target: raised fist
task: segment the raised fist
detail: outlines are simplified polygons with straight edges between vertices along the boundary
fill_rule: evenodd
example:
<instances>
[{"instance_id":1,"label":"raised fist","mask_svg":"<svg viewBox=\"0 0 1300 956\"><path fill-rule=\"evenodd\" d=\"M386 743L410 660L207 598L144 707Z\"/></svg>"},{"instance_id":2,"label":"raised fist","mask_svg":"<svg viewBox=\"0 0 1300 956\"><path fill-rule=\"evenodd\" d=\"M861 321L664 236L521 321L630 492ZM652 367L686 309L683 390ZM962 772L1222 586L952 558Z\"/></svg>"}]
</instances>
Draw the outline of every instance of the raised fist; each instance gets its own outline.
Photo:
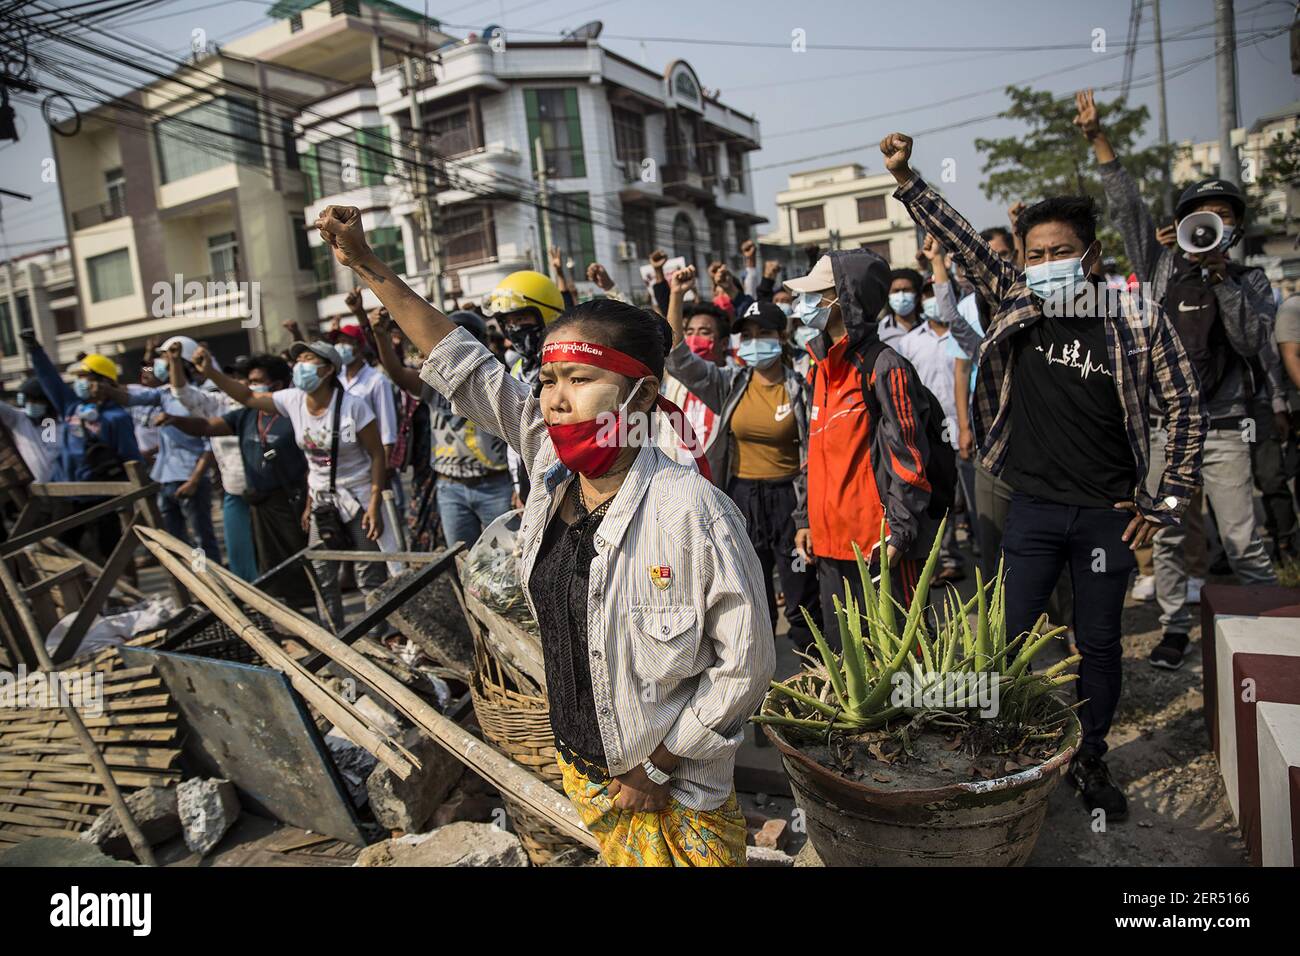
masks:
<instances>
[{"instance_id":1,"label":"raised fist","mask_svg":"<svg viewBox=\"0 0 1300 956\"><path fill-rule=\"evenodd\" d=\"M664 266L668 258L665 252L660 249L656 249L649 255L649 263L655 270L661 270Z\"/></svg>"},{"instance_id":2,"label":"raised fist","mask_svg":"<svg viewBox=\"0 0 1300 956\"><path fill-rule=\"evenodd\" d=\"M741 252L743 257L748 261L753 260L757 252L757 248L752 239L746 239L741 245Z\"/></svg>"},{"instance_id":3,"label":"raised fist","mask_svg":"<svg viewBox=\"0 0 1300 956\"><path fill-rule=\"evenodd\" d=\"M683 295L694 287L696 279L696 268L689 265L674 272L670 281L670 287L672 294Z\"/></svg>"},{"instance_id":4,"label":"raised fist","mask_svg":"<svg viewBox=\"0 0 1300 956\"><path fill-rule=\"evenodd\" d=\"M909 166L913 143L912 138L902 133L894 132L881 139L880 148L884 157L886 169L890 172L896 174L910 170Z\"/></svg>"},{"instance_id":5,"label":"raised fist","mask_svg":"<svg viewBox=\"0 0 1300 956\"><path fill-rule=\"evenodd\" d=\"M319 230L321 238L331 247L338 262L342 265L350 267L372 253L365 237L360 210L356 207L331 205L322 210L313 226Z\"/></svg>"},{"instance_id":6,"label":"raised fist","mask_svg":"<svg viewBox=\"0 0 1300 956\"><path fill-rule=\"evenodd\" d=\"M775 279L781 271L781 266L779 262L775 260L769 260L764 262L763 273L764 278L771 279Z\"/></svg>"},{"instance_id":7,"label":"raised fist","mask_svg":"<svg viewBox=\"0 0 1300 956\"><path fill-rule=\"evenodd\" d=\"M588 281L592 282L605 291L608 291L615 286L604 266L599 263L593 263L588 266L587 273L587 277Z\"/></svg>"},{"instance_id":8,"label":"raised fist","mask_svg":"<svg viewBox=\"0 0 1300 956\"><path fill-rule=\"evenodd\" d=\"M206 347L201 346L193 353L192 362L197 369L206 376L210 372L212 363L211 356Z\"/></svg>"}]
</instances>

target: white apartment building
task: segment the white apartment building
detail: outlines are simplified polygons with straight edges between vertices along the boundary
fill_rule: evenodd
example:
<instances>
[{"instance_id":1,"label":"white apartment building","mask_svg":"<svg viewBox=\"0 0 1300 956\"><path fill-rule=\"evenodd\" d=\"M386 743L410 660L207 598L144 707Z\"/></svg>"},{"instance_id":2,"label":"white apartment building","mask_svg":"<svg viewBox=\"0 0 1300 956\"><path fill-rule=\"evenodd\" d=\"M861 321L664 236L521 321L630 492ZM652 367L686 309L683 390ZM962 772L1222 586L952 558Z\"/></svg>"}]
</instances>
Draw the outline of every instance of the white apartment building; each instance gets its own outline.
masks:
<instances>
[{"instance_id":1,"label":"white apartment building","mask_svg":"<svg viewBox=\"0 0 1300 956\"><path fill-rule=\"evenodd\" d=\"M307 103L347 87L396 62L417 43L449 39L412 11L389 3L336 0L314 3L285 0L270 11L273 23L222 48L206 47L168 76L80 117L75 134L52 136L74 272L84 320L84 349L112 356L134 378L146 337L185 333L210 344L219 360L287 343L283 324L291 319L308 325L315 319L315 287L304 219L304 176L299 169L293 123Z\"/></svg>"},{"instance_id":2,"label":"white apartment building","mask_svg":"<svg viewBox=\"0 0 1300 956\"><path fill-rule=\"evenodd\" d=\"M816 244L821 250L865 248L877 253L893 265L915 267L918 248L916 228L904 206L893 197L897 184L889 173L867 175L860 164L850 163L789 174L787 188L777 194L775 230L760 237L766 257L782 259L799 274L803 268L805 247Z\"/></svg>"},{"instance_id":3,"label":"white apartment building","mask_svg":"<svg viewBox=\"0 0 1300 956\"><path fill-rule=\"evenodd\" d=\"M82 348L81 317L71 251L67 244L26 254L0 264L0 385L7 391L13 391L31 376L31 366L19 334L26 329L34 329L56 364L64 366L73 362Z\"/></svg>"},{"instance_id":4,"label":"white apartment building","mask_svg":"<svg viewBox=\"0 0 1300 956\"><path fill-rule=\"evenodd\" d=\"M1263 195L1259 180L1268 172L1268 146L1280 138L1291 138L1300 128L1300 100L1278 111L1261 117L1248 128L1233 130L1232 142L1238 149L1242 165L1242 181L1258 212L1257 221L1250 223L1244 245L1249 263L1264 268L1270 279L1280 285L1285 293L1300 290L1300 250L1296 244L1300 229L1300 188L1275 187ZM1178 188L1219 174L1219 140L1196 143L1185 141L1178 144L1171 177Z\"/></svg>"},{"instance_id":5,"label":"white apartment building","mask_svg":"<svg viewBox=\"0 0 1300 956\"><path fill-rule=\"evenodd\" d=\"M298 118L300 163L311 186L303 217L311 218L326 203L359 206L372 246L417 289L433 298L432 270L424 255L413 167L390 156L412 157L412 96L432 162L430 192L436 207L439 271L447 302L477 302L508 274L522 268L549 271L548 246L562 247L583 290L588 264L601 262L621 287L639 299L645 292L638 270L655 247L702 267L715 258L738 263L740 244L763 218L755 214L747 156L759 146L758 122L711 97L688 62L677 60L659 74L603 48L593 41L517 42L498 36L453 42L412 67L410 85L403 65L389 66L367 81L317 99ZM352 282L314 234L310 239L321 298L316 306L322 318L344 312L342 299ZM540 201L535 144L541 139L549 200Z\"/></svg>"}]
</instances>

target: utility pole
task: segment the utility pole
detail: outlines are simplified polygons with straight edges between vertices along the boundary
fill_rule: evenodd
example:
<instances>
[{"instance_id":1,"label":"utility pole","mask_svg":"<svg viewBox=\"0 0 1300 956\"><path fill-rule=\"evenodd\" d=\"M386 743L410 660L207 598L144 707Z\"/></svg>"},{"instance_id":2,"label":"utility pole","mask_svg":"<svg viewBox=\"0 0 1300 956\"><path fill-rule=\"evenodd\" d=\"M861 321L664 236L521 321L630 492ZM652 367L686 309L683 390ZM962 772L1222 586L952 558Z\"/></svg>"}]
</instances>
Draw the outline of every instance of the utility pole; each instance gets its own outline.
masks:
<instances>
[{"instance_id":1,"label":"utility pole","mask_svg":"<svg viewBox=\"0 0 1300 956\"><path fill-rule=\"evenodd\" d=\"M1232 0L1216 0L1217 87L1220 152L1220 177L1240 186L1240 166L1236 151L1232 144L1232 132L1237 126L1237 108L1234 10Z\"/></svg>"},{"instance_id":2,"label":"utility pole","mask_svg":"<svg viewBox=\"0 0 1300 956\"><path fill-rule=\"evenodd\" d=\"M419 208L421 254L425 262L435 306L442 312L444 305L440 245L437 234L437 209L432 197L433 182L426 165L427 153L415 78L414 59L408 55L404 61L404 71L409 97L409 112L412 129L412 147L415 153L415 168L412 182L414 195Z\"/></svg>"},{"instance_id":3,"label":"utility pole","mask_svg":"<svg viewBox=\"0 0 1300 956\"><path fill-rule=\"evenodd\" d=\"M547 171L543 141L539 136L534 141L534 148L540 205L539 214L543 236L540 241L539 259L543 265L539 270L545 274L548 270L547 266L549 251L546 246L557 244L551 228Z\"/></svg>"},{"instance_id":4,"label":"utility pole","mask_svg":"<svg viewBox=\"0 0 1300 956\"><path fill-rule=\"evenodd\" d=\"M1163 188L1165 221L1169 220L1173 213L1175 201L1173 190L1171 167L1172 157L1168 154L1169 140L1161 19L1160 0L1152 0L1155 64L1157 79L1158 107L1158 130L1160 146L1167 152L1163 163Z\"/></svg>"}]
</instances>

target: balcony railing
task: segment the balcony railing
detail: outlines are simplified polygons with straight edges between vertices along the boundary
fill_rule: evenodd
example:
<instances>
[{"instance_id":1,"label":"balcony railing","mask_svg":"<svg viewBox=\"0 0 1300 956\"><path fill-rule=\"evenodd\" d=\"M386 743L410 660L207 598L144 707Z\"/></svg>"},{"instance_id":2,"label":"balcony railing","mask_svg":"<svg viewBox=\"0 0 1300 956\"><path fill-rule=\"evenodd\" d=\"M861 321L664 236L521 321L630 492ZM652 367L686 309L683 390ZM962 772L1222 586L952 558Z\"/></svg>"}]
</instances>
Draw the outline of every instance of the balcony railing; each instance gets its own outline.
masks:
<instances>
[{"instance_id":1,"label":"balcony railing","mask_svg":"<svg viewBox=\"0 0 1300 956\"><path fill-rule=\"evenodd\" d=\"M126 213L124 199L116 199L72 212L72 219L75 230L87 229L112 220L124 217Z\"/></svg>"}]
</instances>

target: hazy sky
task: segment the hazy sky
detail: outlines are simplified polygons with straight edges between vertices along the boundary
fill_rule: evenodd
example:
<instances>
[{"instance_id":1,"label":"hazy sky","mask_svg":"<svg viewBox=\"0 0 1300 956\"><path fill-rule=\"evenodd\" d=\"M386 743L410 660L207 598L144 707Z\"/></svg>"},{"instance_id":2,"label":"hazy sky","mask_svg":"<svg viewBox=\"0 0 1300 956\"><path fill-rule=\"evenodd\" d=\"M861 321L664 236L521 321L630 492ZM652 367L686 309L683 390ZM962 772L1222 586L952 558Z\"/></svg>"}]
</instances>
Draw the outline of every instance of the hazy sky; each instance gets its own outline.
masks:
<instances>
[{"instance_id":1,"label":"hazy sky","mask_svg":"<svg viewBox=\"0 0 1300 956\"><path fill-rule=\"evenodd\" d=\"M404 4L439 18L452 36L498 22L519 39L542 39L598 16L605 21L604 46L658 71L677 57L691 62L705 87L721 89L723 102L759 118L763 148L752 155L757 211L775 220L774 198L792 171L856 160L874 172L883 169L876 147L823 155L877 141L893 129L918 134L914 163L925 173L935 173L942 159L955 159L957 181L944 184L945 194L980 227L1004 220L1003 211L983 197L976 137L1010 135L1023 126L987 117L1006 106L1005 85L1026 82L1062 95L1082 87L1119 83L1130 7L1128 0L977 2L973 0L808 0L799 4L774 0L708 4L673 0L652 4L622 0L473 0L423 5L416 0ZM1172 140L1217 138L1212 0L1162 0L1164 55L1168 81L1169 130ZM16 255L64 240L56 186L41 180L41 161L50 154L49 133L37 109L18 105L20 143L0 146L0 186L31 194L33 203L4 199L2 212L9 255ZM164 7L107 20L104 27L178 54L188 49L191 31L199 27L220 43L266 24L267 0L176 0ZM1300 79L1291 76L1286 33L1238 50L1239 96L1242 125L1300 99ZM1296 3L1279 0L1236 0L1238 38L1292 20ZM1148 41L1136 53L1130 102L1146 104L1153 112L1146 139L1155 137L1154 53ZM880 51L818 49L820 44L883 47ZM806 53L789 49L794 30L804 30ZM1096 30L1105 30L1107 52L1092 52ZM1150 6L1145 11L1140 41L1152 38ZM991 52L980 47L1018 47L1015 52ZM1098 99L1112 99L1116 92L1099 90ZM915 47L941 47L947 50L916 52Z\"/></svg>"}]
</instances>

